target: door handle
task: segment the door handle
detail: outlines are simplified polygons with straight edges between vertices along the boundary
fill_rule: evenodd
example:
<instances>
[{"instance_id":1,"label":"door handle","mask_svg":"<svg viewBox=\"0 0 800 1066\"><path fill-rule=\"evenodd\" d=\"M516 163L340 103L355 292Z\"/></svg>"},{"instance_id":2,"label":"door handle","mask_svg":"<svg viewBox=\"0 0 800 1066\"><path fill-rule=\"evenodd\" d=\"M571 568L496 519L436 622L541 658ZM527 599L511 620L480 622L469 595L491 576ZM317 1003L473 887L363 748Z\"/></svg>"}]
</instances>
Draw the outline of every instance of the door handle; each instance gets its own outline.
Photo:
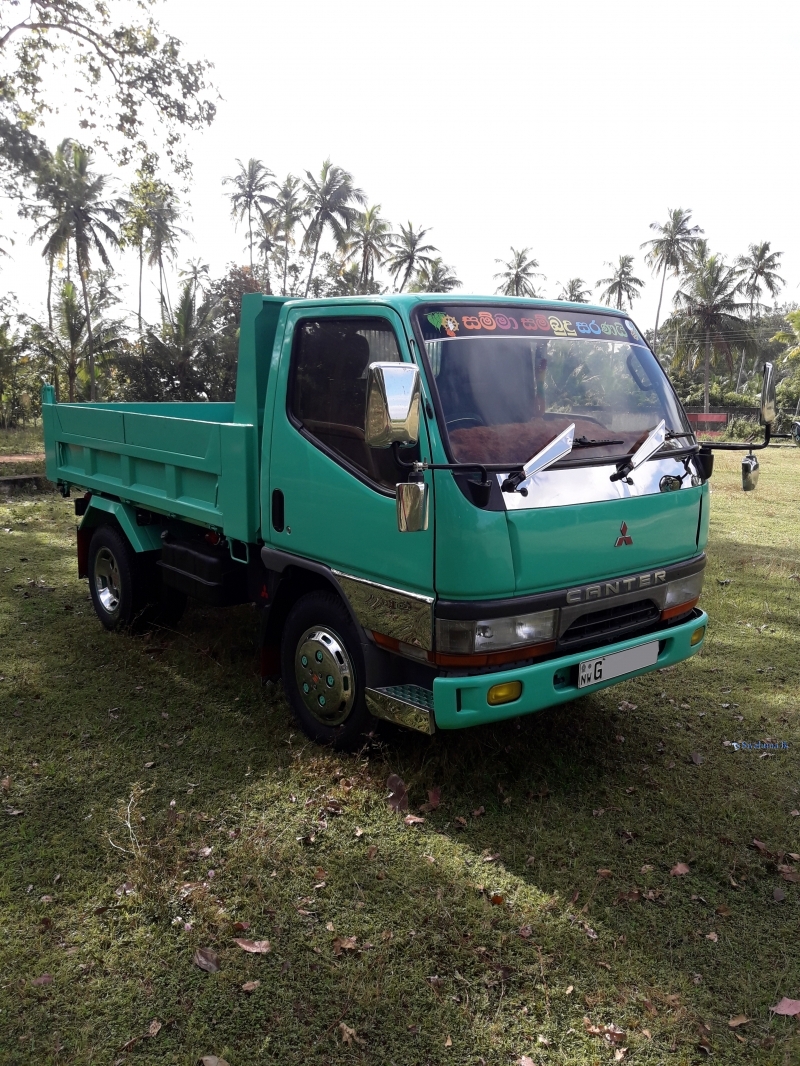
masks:
<instances>
[{"instance_id":1,"label":"door handle","mask_svg":"<svg viewBox=\"0 0 800 1066\"><path fill-rule=\"evenodd\" d=\"M271 500L271 518L273 529L277 532L283 532L285 523L285 505L283 492L279 489L275 489L272 493Z\"/></svg>"}]
</instances>

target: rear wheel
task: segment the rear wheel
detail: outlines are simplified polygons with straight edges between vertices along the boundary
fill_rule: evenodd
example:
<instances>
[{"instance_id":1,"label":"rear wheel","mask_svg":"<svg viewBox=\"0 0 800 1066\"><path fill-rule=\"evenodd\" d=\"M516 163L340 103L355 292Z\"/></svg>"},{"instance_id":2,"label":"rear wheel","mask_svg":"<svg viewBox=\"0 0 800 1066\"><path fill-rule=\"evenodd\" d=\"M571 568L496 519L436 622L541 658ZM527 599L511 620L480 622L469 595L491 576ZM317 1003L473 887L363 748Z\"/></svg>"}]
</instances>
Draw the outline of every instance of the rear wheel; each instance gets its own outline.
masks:
<instances>
[{"instance_id":1,"label":"rear wheel","mask_svg":"<svg viewBox=\"0 0 800 1066\"><path fill-rule=\"evenodd\" d=\"M312 592L299 599L292 609L285 624L281 649L283 683L294 713L303 731L313 740L345 751L359 746L374 723L367 709L364 697L364 663L358 636L348 611L334 593Z\"/></svg>"},{"instance_id":2,"label":"rear wheel","mask_svg":"<svg viewBox=\"0 0 800 1066\"><path fill-rule=\"evenodd\" d=\"M97 528L90 543L88 565L91 598L98 617L106 629L113 630L132 625L140 608L140 597L144 581L140 580L135 553L121 533L111 526L104 525Z\"/></svg>"}]
</instances>

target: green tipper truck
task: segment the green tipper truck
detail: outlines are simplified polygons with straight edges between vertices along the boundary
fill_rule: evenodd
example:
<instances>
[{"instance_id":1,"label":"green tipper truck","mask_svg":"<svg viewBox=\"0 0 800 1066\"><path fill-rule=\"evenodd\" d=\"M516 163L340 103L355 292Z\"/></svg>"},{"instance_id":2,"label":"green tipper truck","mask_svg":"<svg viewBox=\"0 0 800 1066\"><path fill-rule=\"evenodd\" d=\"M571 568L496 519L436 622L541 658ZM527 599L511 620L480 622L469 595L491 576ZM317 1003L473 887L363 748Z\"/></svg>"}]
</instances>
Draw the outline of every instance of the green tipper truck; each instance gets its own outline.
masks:
<instances>
[{"instance_id":1,"label":"green tipper truck","mask_svg":"<svg viewBox=\"0 0 800 1066\"><path fill-rule=\"evenodd\" d=\"M262 676L282 680L301 727L316 741L351 747L382 717L426 732L470 726L536 711L691 656L703 646L707 617L697 606L704 574L712 455L698 444L668 379L630 318L607 308L515 299L413 295L307 301L248 294L243 300L235 402L59 404L45 385L43 413L48 477L66 493L79 486L78 573L88 578L96 613L109 630L155 613L175 624L189 596L219 606L253 602L261 610Z\"/></svg>"}]
</instances>

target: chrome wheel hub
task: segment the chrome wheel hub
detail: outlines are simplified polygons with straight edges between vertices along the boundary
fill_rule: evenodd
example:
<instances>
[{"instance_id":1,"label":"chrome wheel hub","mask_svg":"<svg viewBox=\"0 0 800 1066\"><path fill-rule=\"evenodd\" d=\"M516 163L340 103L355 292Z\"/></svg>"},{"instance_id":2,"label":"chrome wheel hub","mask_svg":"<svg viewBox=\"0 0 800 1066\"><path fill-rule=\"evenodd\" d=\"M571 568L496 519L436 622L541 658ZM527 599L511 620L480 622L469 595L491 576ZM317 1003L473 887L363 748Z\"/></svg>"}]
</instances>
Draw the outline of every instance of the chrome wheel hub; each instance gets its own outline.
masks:
<instances>
[{"instance_id":1,"label":"chrome wheel hub","mask_svg":"<svg viewBox=\"0 0 800 1066\"><path fill-rule=\"evenodd\" d=\"M344 645L335 633L323 627L316 626L306 631L299 640L295 656L295 674L300 695L307 708L316 719L327 726L340 725L348 716L354 703L354 670Z\"/></svg>"},{"instance_id":2,"label":"chrome wheel hub","mask_svg":"<svg viewBox=\"0 0 800 1066\"><path fill-rule=\"evenodd\" d=\"M104 547L97 552L94 565L94 581L98 599L106 612L112 614L118 609L120 601L120 587L121 583L119 569L116 559L108 548Z\"/></svg>"}]
</instances>

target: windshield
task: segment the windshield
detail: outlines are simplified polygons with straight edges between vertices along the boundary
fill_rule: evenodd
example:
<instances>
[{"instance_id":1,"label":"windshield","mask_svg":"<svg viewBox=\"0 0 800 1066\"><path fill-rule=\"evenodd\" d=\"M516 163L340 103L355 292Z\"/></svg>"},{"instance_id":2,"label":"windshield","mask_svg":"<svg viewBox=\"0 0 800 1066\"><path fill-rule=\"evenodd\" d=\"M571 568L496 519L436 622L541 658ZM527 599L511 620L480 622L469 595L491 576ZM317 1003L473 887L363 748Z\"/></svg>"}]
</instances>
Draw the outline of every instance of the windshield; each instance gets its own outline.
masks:
<instances>
[{"instance_id":1,"label":"windshield","mask_svg":"<svg viewBox=\"0 0 800 1066\"><path fill-rule=\"evenodd\" d=\"M439 394L453 457L458 462L523 464L574 421L575 443L571 458L602 458L623 456L642 443L653 428L664 418L668 433L690 436L691 430L665 374L630 320L611 316L508 305L504 307L476 306L422 307L417 319ZM689 441L668 439L664 448L683 448Z\"/></svg>"}]
</instances>

